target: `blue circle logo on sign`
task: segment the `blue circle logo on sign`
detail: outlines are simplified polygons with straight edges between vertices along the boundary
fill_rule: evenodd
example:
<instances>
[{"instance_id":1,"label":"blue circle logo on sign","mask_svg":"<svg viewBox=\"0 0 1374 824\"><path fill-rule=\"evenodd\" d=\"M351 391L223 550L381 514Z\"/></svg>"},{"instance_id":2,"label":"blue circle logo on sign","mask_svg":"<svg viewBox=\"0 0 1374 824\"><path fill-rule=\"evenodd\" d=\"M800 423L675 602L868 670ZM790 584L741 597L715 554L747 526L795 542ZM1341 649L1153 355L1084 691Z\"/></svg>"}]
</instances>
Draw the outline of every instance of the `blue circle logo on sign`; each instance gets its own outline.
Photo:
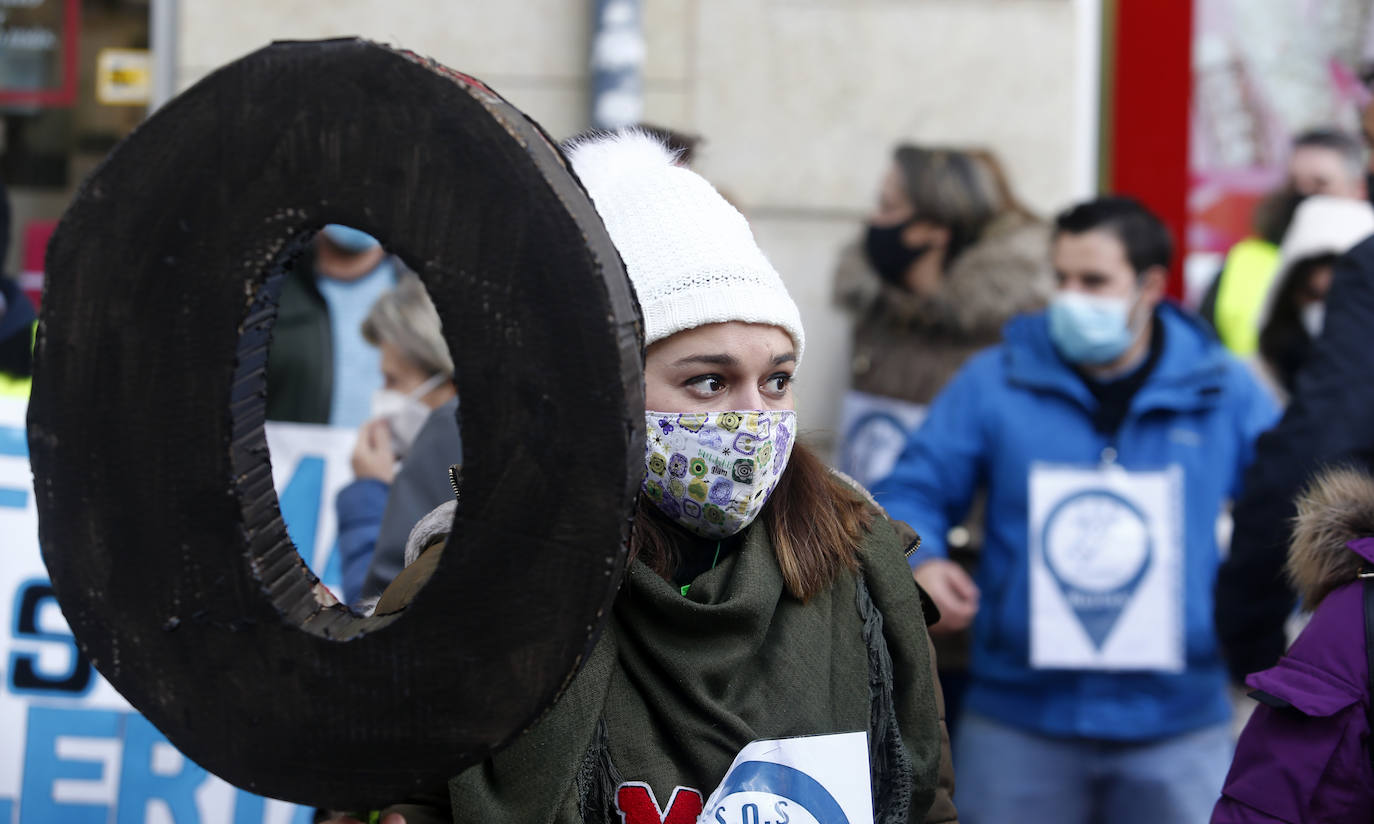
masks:
<instances>
[{"instance_id":1,"label":"blue circle logo on sign","mask_svg":"<svg viewBox=\"0 0 1374 824\"><path fill-rule=\"evenodd\" d=\"M730 772L717 793L721 801L713 810L707 811L708 819L725 824L809 824L808 819L820 824L851 824L840 805L828 790L811 776L791 766L761 761L745 761ZM775 799L770 805L764 799Z\"/></svg>"},{"instance_id":2,"label":"blue circle logo on sign","mask_svg":"<svg viewBox=\"0 0 1374 824\"><path fill-rule=\"evenodd\" d=\"M1068 496L1054 507L1046 519L1041 535L1040 550L1043 562L1095 646L1101 648L1149 569L1153 553L1153 544L1147 519L1136 505L1121 495L1106 489L1090 489Z\"/></svg>"}]
</instances>

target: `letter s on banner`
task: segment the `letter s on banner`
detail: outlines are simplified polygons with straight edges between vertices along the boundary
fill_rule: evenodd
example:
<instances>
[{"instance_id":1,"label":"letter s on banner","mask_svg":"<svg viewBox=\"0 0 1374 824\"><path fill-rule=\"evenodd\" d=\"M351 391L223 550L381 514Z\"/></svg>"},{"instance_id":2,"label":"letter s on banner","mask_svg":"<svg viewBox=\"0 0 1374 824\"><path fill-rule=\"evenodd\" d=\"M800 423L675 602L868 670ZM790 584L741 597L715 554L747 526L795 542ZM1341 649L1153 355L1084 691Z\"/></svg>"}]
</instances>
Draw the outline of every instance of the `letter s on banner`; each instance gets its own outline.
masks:
<instances>
[{"instance_id":1,"label":"letter s on banner","mask_svg":"<svg viewBox=\"0 0 1374 824\"><path fill-rule=\"evenodd\" d=\"M81 697L89 692L93 684L93 670L63 622L61 628L41 629L41 614L47 606L49 614L59 612L51 583L45 579L32 579L21 584L15 596L15 610L12 628L15 645L9 660L9 688L17 694L54 695L64 697ZM26 642L44 642L50 646L60 645L67 658L65 666L53 671L46 671L41 663L42 653L37 650L25 650Z\"/></svg>"}]
</instances>

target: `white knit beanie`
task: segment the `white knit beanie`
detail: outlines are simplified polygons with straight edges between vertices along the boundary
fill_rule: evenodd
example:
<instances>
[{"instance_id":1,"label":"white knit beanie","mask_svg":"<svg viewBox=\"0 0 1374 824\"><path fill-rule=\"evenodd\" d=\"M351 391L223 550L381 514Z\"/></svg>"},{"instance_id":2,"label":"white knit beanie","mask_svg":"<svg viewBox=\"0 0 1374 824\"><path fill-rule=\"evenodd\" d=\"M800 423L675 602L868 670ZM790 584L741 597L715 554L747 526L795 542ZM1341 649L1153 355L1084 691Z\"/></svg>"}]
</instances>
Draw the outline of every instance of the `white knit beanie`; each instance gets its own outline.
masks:
<instances>
[{"instance_id":1,"label":"white knit beanie","mask_svg":"<svg viewBox=\"0 0 1374 824\"><path fill-rule=\"evenodd\" d=\"M1313 195L1304 199L1297 209L1283 238L1278 267L1270 282L1261 311L1261 329L1272 316L1278 297L1291 269L1297 264L1313 257L1343 254L1361 241L1374 234L1374 209L1367 200L1321 195Z\"/></svg>"},{"instance_id":2,"label":"white knit beanie","mask_svg":"<svg viewBox=\"0 0 1374 824\"><path fill-rule=\"evenodd\" d=\"M779 275L759 248L744 217L701 176L675 164L675 153L653 136L634 129L577 139L564 147L573 168L589 194L623 260L636 291L645 320L646 345L701 325L732 321L776 325L793 338L799 366L804 343L800 314Z\"/></svg>"},{"instance_id":3,"label":"white knit beanie","mask_svg":"<svg viewBox=\"0 0 1374 824\"><path fill-rule=\"evenodd\" d=\"M1362 240L1374 233L1374 209L1367 200L1331 196L1315 195L1304 199L1296 211L1282 241L1278 281L1295 263L1314 256L1343 254Z\"/></svg>"}]
</instances>

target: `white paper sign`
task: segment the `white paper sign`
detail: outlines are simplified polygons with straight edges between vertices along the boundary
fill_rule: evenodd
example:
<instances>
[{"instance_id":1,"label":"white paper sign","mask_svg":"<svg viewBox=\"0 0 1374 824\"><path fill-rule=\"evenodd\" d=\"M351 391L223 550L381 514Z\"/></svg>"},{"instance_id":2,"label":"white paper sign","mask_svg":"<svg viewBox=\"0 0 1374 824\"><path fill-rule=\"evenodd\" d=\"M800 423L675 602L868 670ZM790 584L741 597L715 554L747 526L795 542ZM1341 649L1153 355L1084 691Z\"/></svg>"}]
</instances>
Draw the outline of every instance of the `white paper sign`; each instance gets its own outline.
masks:
<instances>
[{"instance_id":1,"label":"white paper sign","mask_svg":"<svg viewBox=\"0 0 1374 824\"><path fill-rule=\"evenodd\" d=\"M869 824L873 819L867 732L855 732L750 742L737 756L720 785L708 799L698 820L699 824L762 824L766 822L794 824Z\"/></svg>"},{"instance_id":2,"label":"white paper sign","mask_svg":"<svg viewBox=\"0 0 1374 824\"><path fill-rule=\"evenodd\" d=\"M1183 476L1180 466L1149 472L1128 471L1115 464L1089 468L1034 464L1029 481L1030 565L1030 666L1048 669L1182 671L1185 666L1183 564Z\"/></svg>"},{"instance_id":3,"label":"white paper sign","mask_svg":"<svg viewBox=\"0 0 1374 824\"><path fill-rule=\"evenodd\" d=\"M906 442L908 435L922 423L927 413L927 406L900 400L851 390L843 398L840 420L840 438L836 467L866 488L889 475Z\"/></svg>"}]
</instances>

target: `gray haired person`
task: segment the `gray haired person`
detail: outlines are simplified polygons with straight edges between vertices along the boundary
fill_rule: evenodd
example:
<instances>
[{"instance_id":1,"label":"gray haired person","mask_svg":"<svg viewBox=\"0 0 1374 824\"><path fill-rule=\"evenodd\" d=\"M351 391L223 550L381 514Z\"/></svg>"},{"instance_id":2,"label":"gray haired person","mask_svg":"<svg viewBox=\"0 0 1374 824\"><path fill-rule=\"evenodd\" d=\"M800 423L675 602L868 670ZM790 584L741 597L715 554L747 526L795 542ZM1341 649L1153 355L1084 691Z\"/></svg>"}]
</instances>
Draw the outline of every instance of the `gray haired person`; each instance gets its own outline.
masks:
<instances>
[{"instance_id":1,"label":"gray haired person","mask_svg":"<svg viewBox=\"0 0 1374 824\"><path fill-rule=\"evenodd\" d=\"M336 498L344 601L354 605L378 594L402 566L405 540L416 520L452 496L448 476L449 466L461 462L461 441L457 425L457 395L453 380L453 363L442 334L440 319L419 278L409 273L374 303L362 325L362 337L380 350L384 385L373 396L371 417L360 429L351 460L355 478Z\"/></svg>"}]
</instances>

